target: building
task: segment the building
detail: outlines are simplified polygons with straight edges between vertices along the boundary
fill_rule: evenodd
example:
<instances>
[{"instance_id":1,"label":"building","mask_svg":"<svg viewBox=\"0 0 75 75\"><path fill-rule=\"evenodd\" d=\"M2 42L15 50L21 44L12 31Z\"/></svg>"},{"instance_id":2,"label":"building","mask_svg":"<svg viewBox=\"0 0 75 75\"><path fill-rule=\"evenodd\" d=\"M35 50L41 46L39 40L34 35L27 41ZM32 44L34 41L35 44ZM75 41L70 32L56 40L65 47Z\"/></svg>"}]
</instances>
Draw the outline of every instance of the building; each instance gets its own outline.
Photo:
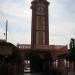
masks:
<instances>
[{"instance_id":1,"label":"building","mask_svg":"<svg viewBox=\"0 0 75 75\"><path fill-rule=\"evenodd\" d=\"M44 45L40 45L40 46L36 48L38 49L42 49L40 50L44 49L42 50L49 49L51 50L51 54L53 58L55 58L60 55L64 54L68 52L68 46L66 45L48 45L50 46ZM21 50L19 51L24 51L24 52L32 50L31 49L31 45L29 44L17 44L17 47Z\"/></svg>"},{"instance_id":2,"label":"building","mask_svg":"<svg viewBox=\"0 0 75 75\"><path fill-rule=\"evenodd\" d=\"M20 66L21 62L21 56L19 52L18 48L11 43L9 42L4 41L6 40L0 40L0 74L5 75L11 75L9 74L14 75L15 75L19 74L17 75L21 74Z\"/></svg>"},{"instance_id":3,"label":"building","mask_svg":"<svg viewBox=\"0 0 75 75\"><path fill-rule=\"evenodd\" d=\"M27 61L31 63L30 64L31 72L35 72L39 71L39 72L42 71L40 72L48 70L49 70L49 65L52 61L52 59L54 64L54 62L56 63L56 60L59 60L58 57L59 56L67 53L68 51L67 45L49 45L49 26L48 19L49 15L48 14L48 10L49 2L46 0L33 0L31 3L32 14L32 18L31 31L31 45L22 44L18 44L17 46L19 49L21 53L22 57L23 64L26 64L23 62ZM34 60L35 56L39 57L40 61L44 60L46 61L40 62L36 60L37 61L37 65L36 62ZM52 66L56 66L56 64L55 64ZM39 65L40 64L42 65ZM40 71L39 70L40 68Z\"/></svg>"},{"instance_id":4,"label":"building","mask_svg":"<svg viewBox=\"0 0 75 75\"><path fill-rule=\"evenodd\" d=\"M46 51L46 49L50 50L51 56L53 60L53 65L54 67L57 67L57 60L60 60L58 59L58 56L63 55L68 53L68 48L67 45L49 45L48 47L47 45L41 45L41 46L37 47L37 49L40 49L42 51L42 53ZM29 61L30 59L29 60L27 59L28 58L27 56L28 56L29 52L31 52L31 45L30 44L19 44L17 46L18 47L21 53L23 58L24 58L24 60L28 60ZM64 67L65 66L64 63L65 63L65 59L63 57L60 63L61 63L61 66L63 66ZM25 58L26 56L27 58ZM43 51L42 50L43 50ZM64 66L63 66L64 65Z\"/></svg>"}]
</instances>

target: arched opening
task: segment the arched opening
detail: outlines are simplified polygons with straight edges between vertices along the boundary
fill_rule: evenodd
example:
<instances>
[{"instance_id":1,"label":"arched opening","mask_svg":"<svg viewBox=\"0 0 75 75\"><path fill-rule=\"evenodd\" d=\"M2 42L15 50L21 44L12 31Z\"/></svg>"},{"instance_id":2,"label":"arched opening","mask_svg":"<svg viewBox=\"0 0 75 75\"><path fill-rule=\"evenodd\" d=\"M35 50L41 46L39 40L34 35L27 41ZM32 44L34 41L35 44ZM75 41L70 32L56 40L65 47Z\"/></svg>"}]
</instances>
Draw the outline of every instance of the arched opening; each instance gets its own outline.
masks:
<instances>
[{"instance_id":1,"label":"arched opening","mask_svg":"<svg viewBox=\"0 0 75 75\"><path fill-rule=\"evenodd\" d=\"M30 72L30 60L24 60L24 72Z\"/></svg>"}]
</instances>

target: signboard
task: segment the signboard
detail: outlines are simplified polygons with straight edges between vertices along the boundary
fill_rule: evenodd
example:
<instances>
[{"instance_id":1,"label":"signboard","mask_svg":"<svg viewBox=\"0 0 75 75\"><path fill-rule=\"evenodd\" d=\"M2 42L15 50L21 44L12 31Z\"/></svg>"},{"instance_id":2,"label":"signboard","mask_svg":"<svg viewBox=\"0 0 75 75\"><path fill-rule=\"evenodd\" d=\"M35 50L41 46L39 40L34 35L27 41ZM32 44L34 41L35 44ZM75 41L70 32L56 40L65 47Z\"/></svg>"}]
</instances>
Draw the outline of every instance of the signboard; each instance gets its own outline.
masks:
<instances>
[{"instance_id":1,"label":"signboard","mask_svg":"<svg viewBox=\"0 0 75 75\"><path fill-rule=\"evenodd\" d=\"M0 46L0 54L3 55L11 55L12 53L12 47L8 46Z\"/></svg>"}]
</instances>

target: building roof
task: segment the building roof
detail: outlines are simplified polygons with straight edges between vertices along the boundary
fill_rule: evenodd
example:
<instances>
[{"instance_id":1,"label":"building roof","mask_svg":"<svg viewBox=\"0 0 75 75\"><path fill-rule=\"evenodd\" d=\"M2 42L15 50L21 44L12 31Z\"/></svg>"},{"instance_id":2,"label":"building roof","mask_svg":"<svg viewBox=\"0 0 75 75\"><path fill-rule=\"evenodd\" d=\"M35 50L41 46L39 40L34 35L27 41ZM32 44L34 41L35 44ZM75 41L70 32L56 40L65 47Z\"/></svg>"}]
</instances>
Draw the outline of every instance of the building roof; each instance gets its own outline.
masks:
<instances>
[{"instance_id":1,"label":"building roof","mask_svg":"<svg viewBox=\"0 0 75 75\"><path fill-rule=\"evenodd\" d=\"M68 46L66 45L41 45L39 46L36 47L37 52L38 50L41 51L45 51L43 52L50 50L52 58L55 60L56 60L58 56L68 53ZM18 44L17 47L21 50L26 51L30 50L31 52L31 45L29 44Z\"/></svg>"},{"instance_id":2,"label":"building roof","mask_svg":"<svg viewBox=\"0 0 75 75\"><path fill-rule=\"evenodd\" d=\"M37 48L35 49L45 49L56 50L56 51L61 50L67 50L68 46L67 48L67 45L40 45L35 47ZM20 49L25 49L23 50L30 49L31 49L31 45L29 44L19 44L16 46Z\"/></svg>"}]
</instances>

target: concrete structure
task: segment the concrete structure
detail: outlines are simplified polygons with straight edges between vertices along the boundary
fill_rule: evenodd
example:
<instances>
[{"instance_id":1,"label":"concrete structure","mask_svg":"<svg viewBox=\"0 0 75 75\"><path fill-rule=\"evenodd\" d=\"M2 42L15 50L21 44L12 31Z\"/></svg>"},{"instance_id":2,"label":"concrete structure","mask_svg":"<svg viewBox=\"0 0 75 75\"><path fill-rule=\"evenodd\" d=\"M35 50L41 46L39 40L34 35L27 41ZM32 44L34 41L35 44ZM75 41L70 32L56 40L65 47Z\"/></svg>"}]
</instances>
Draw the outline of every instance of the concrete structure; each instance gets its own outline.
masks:
<instances>
[{"instance_id":1,"label":"concrete structure","mask_svg":"<svg viewBox=\"0 0 75 75\"><path fill-rule=\"evenodd\" d=\"M49 25L48 20L48 8L49 2L46 0L35 0L31 2L32 6L31 5L32 13L32 26L30 27L32 27L31 31L32 29L31 34L31 46L33 49L37 47L35 46L44 45L49 45L49 27L48 23Z\"/></svg>"},{"instance_id":2,"label":"concrete structure","mask_svg":"<svg viewBox=\"0 0 75 75\"><path fill-rule=\"evenodd\" d=\"M31 72L43 72L49 70L49 59L48 59L50 56L50 49L49 51L48 47L44 50L45 49L41 49L39 46L42 45L48 46L49 45L49 28L48 30L49 26L48 23L49 25L48 20L48 8L49 2L46 0L34 0L31 2L32 6L31 4L32 14L32 26L30 27L32 27L31 31L32 29L31 34L31 48L32 52L30 54L30 64ZM37 59L35 62L35 57ZM37 50L38 47L40 48L38 49Z\"/></svg>"},{"instance_id":3,"label":"concrete structure","mask_svg":"<svg viewBox=\"0 0 75 75\"><path fill-rule=\"evenodd\" d=\"M32 14L32 19L31 34L31 45L19 44L17 46L19 49L22 55L23 66L25 64L24 62L28 60L30 63L31 72L42 72L47 71L49 70L49 66L51 67L50 65L52 61L53 58L53 64L54 62L56 63L57 58L58 60L58 56L68 52L67 46L57 45L49 45L49 30L48 15L49 17L48 12L48 8L49 2L46 0L34 0L31 2L32 6L31 4ZM55 65L57 64L53 65L53 66L57 66Z\"/></svg>"},{"instance_id":4,"label":"concrete structure","mask_svg":"<svg viewBox=\"0 0 75 75\"><path fill-rule=\"evenodd\" d=\"M59 68L58 64L59 58L58 60L58 56L63 55L68 53L68 49L67 45L51 45L47 46L43 45L39 45L41 46L37 47L35 52L38 52L36 53L40 52L41 53L39 54L48 52L49 49L51 51L49 51L51 55L50 57L52 57L53 63L52 61L53 66L51 67L56 68L58 67ZM27 57L29 57L29 53L32 52L31 47L31 45L27 44L18 44L17 46L20 50L21 55L22 53L23 60L28 60L29 62L30 58ZM60 62L61 65L60 68L64 67L65 69L65 63L66 65L65 61L64 57L63 57ZM24 64L25 64L25 63L24 62Z\"/></svg>"},{"instance_id":5,"label":"concrete structure","mask_svg":"<svg viewBox=\"0 0 75 75\"><path fill-rule=\"evenodd\" d=\"M43 49L43 51L47 49L51 51L51 54L54 59L56 59L57 56L62 55L68 53L68 46L66 45L47 45L49 46L45 45L41 45L35 48L37 49L41 49L41 52ZM31 51L31 45L29 44L17 44L17 47L21 50L19 51L23 51L26 52Z\"/></svg>"},{"instance_id":6,"label":"concrete structure","mask_svg":"<svg viewBox=\"0 0 75 75\"><path fill-rule=\"evenodd\" d=\"M32 27L31 31L32 29L31 34L31 45L22 44L18 44L16 48L14 45L4 42L4 45L1 41L0 44L0 46L3 46L3 47L0 47L0 48L4 48L2 49L0 49L0 58L2 58L2 60L0 60L1 63L5 63L4 65L7 63L8 63L7 66L10 65L10 68L13 68L14 72L14 75L18 75L20 74L16 74L20 71L22 73L23 73L27 70L24 69L29 69L30 71L28 72L50 72L48 71L52 68L57 69L64 74L67 75L68 71L73 68L73 64L74 63L69 64L71 63L65 59L66 54L68 53L68 49L67 45L49 45L49 31L48 27L49 29L48 20L48 8L49 2L46 0L34 0L31 2L32 6L31 5L32 13L32 26L30 27ZM13 52L14 52L17 54L16 52L18 48L18 52L19 50L21 55L21 60L22 60L20 63L16 61L19 61L14 58L17 57L13 55ZM8 61L15 61L18 63L14 63L13 67L11 63L6 61L7 57L9 57L11 59ZM11 46L16 49L13 49L13 51L11 49L9 49L5 50L5 49L10 47L7 47L11 45ZM6 44L6 47L4 47L5 46ZM20 55L16 55L19 56L20 56ZM5 62L3 61L5 60ZM70 68L71 66L72 68ZM10 57L11 55L11 58ZM5 56L5 59L4 58Z\"/></svg>"}]
</instances>

